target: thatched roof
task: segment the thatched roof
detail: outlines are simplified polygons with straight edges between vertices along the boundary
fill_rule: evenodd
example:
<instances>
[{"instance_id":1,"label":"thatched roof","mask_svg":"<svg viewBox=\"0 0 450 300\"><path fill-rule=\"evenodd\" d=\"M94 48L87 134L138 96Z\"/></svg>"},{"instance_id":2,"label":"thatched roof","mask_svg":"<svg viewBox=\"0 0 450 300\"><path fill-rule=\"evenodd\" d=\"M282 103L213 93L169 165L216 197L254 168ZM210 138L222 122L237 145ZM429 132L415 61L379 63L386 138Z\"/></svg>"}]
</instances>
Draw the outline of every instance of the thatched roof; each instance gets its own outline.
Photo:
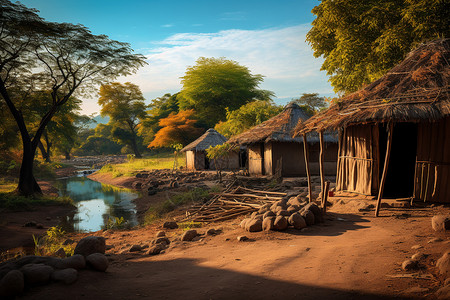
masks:
<instances>
[{"instance_id":1,"label":"thatched roof","mask_svg":"<svg viewBox=\"0 0 450 300\"><path fill-rule=\"evenodd\" d=\"M181 151L201 151L205 150L211 146L215 146L220 145L226 142L227 140L226 138L215 130L211 128L204 133L204 134L194 141L183 148Z\"/></svg>"},{"instance_id":2,"label":"thatched roof","mask_svg":"<svg viewBox=\"0 0 450 300\"><path fill-rule=\"evenodd\" d=\"M340 99L327 110L311 118L303 124L299 124L295 130L295 136L305 132L331 130L355 124L378 123L391 121L400 122L416 122L437 120L450 115L450 102L449 98L450 90L449 44L450 39L443 39L423 44L408 54L404 60L379 79L358 91Z\"/></svg>"},{"instance_id":3,"label":"thatched roof","mask_svg":"<svg viewBox=\"0 0 450 300\"><path fill-rule=\"evenodd\" d=\"M240 134L230 138L229 143L242 145L246 145L261 142L279 141L280 142L302 142L302 138L292 138L293 129L294 129L298 122L302 122L308 119L309 115L305 112L295 103L291 103L279 114L264 122Z\"/></svg>"}]
</instances>

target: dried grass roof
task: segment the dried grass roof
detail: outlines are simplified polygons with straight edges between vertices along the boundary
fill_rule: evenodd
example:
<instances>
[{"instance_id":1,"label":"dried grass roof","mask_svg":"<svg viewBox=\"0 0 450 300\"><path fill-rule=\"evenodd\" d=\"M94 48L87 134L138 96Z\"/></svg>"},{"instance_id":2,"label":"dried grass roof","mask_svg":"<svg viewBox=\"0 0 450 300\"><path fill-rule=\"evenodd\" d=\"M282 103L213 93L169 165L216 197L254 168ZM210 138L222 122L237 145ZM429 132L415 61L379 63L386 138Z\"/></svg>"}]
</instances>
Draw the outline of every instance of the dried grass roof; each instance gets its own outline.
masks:
<instances>
[{"instance_id":1,"label":"dried grass roof","mask_svg":"<svg viewBox=\"0 0 450 300\"><path fill-rule=\"evenodd\" d=\"M308 119L309 115L304 111L295 103L291 103L279 114L264 122L240 134L230 138L229 143L242 145L246 145L261 142L279 141L280 142L302 142L302 138L292 138L293 130L298 122L302 122Z\"/></svg>"},{"instance_id":2,"label":"dried grass roof","mask_svg":"<svg viewBox=\"0 0 450 300\"><path fill-rule=\"evenodd\" d=\"M423 44L408 54L404 60L379 79L356 92L342 98L325 111L311 118L306 122L297 126L295 130L295 137L305 132L331 130L355 124L378 123L391 121L400 122L417 122L438 120L450 115L450 102L449 98L450 90L449 82L450 76L449 60L450 62L449 47L450 39L442 39Z\"/></svg>"},{"instance_id":3,"label":"dried grass roof","mask_svg":"<svg viewBox=\"0 0 450 300\"><path fill-rule=\"evenodd\" d=\"M223 144L227 141L226 137L225 137L215 130L211 128L204 133L204 134L194 141L186 146L181 150L182 152L187 151L201 151L205 150L211 146L215 146Z\"/></svg>"}]
</instances>

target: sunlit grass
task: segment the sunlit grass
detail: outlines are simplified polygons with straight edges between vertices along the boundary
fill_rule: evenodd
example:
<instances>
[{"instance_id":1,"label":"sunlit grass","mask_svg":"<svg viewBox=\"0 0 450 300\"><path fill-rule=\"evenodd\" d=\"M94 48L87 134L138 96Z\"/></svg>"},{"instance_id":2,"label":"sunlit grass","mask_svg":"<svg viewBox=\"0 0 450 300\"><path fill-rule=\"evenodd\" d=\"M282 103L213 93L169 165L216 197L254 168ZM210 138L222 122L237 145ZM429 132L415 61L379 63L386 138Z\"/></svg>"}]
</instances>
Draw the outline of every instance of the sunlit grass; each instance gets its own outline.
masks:
<instances>
[{"instance_id":1,"label":"sunlit grass","mask_svg":"<svg viewBox=\"0 0 450 300\"><path fill-rule=\"evenodd\" d=\"M9 181L2 179L0 179L0 193L7 193L11 192L15 190L17 186L17 182L13 181Z\"/></svg>"},{"instance_id":2,"label":"sunlit grass","mask_svg":"<svg viewBox=\"0 0 450 300\"><path fill-rule=\"evenodd\" d=\"M140 159L134 159L122 164L108 164L102 167L98 172L101 173L111 173L113 177L128 176L134 176L140 171L159 169L169 169L173 168L174 160L173 154L166 153L164 154L160 154ZM182 166L185 167L185 158L183 154L180 154L177 159L178 167Z\"/></svg>"},{"instance_id":3,"label":"sunlit grass","mask_svg":"<svg viewBox=\"0 0 450 300\"><path fill-rule=\"evenodd\" d=\"M57 205L73 205L73 200L69 197L62 197L40 196L36 196L30 197L20 196L15 193L9 192L0 192L0 208L4 208L16 210L26 210L30 209L34 206Z\"/></svg>"}]
</instances>

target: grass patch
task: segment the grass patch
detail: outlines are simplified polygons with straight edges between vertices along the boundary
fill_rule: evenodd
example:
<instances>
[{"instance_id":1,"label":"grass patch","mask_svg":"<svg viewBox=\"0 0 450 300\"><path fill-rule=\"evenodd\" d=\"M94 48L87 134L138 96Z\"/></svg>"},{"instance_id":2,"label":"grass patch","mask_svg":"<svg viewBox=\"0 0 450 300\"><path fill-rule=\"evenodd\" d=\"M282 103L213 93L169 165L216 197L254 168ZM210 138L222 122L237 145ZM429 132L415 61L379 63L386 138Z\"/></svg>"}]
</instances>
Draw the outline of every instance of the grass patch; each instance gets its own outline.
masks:
<instances>
[{"instance_id":1,"label":"grass patch","mask_svg":"<svg viewBox=\"0 0 450 300\"><path fill-rule=\"evenodd\" d=\"M69 197L61 197L39 196L27 197L18 195L13 192L0 192L0 208L5 208L15 210L25 210L30 209L34 206L65 205L73 205L73 200Z\"/></svg>"},{"instance_id":2,"label":"grass patch","mask_svg":"<svg viewBox=\"0 0 450 300\"><path fill-rule=\"evenodd\" d=\"M182 228L184 230L189 230L193 228L201 228L203 224L204 223L199 222L189 221L190 222L185 222L177 223L179 228Z\"/></svg>"},{"instance_id":3,"label":"grass patch","mask_svg":"<svg viewBox=\"0 0 450 300\"><path fill-rule=\"evenodd\" d=\"M148 209L144 218L144 224L147 225L161 218L166 214L174 210L178 207L185 205L197 203L203 203L210 199L211 193L215 193L219 191L219 187L215 187L210 189L197 188L181 193L175 195L171 197L167 200L163 202L158 205L153 206Z\"/></svg>"},{"instance_id":4,"label":"grass patch","mask_svg":"<svg viewBox=\"0 0 450 300\"><path fill-rule=\"evenodd\" d=\"M73 256L75 247L71 244L65 245L63 243L65 240L65 232L59 227L50 227L47 231L45 236L39 238L33 235L33 239L35 246L34 255L39 256L51 256L57 254L58 250L62 249L66 256Z\"/></svg>"},{"instance_id":5,"label":"grass patch","mask_svg":"<svg viewBox=\"0 0 450 300\"><path fill-rule=\"evenodd\" d=\"M16 188L18 183L14 181L8 181L4 179L0 179L0 193L8 193L13 192Z\"/></svg>"},{"instance_id":6,"label":"grass patch","mask_svg":"<svg viewBox=\"0 0 450 300\"><path fill-rule=\"evenodd\" d=\"M126 176L130 177L136 175L140 171L146 170L161 169L170 169L173 167L174 159L173 154L169 153L162 153L164 154L159 154L140 159L129 159L129 161L125 163L119 164L108 164L102 167L98 172L101 173L110 173L114 179L115 177ZM185 167L185 160L184 156L179 156L177 160L178 166L182 166Z\"/></svg>"}]
</instances>

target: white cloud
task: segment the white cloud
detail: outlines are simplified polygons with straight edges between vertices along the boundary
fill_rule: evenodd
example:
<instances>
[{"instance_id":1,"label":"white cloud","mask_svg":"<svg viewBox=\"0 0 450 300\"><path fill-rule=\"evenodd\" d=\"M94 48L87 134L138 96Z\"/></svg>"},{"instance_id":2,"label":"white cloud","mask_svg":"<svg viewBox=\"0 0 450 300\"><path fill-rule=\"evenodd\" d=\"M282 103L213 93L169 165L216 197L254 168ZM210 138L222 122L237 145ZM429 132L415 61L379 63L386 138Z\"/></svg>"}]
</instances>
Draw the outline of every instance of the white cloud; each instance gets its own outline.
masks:
<instances>
[{"instance_id":1,"label":"white cloud","mask_svg":"<svg viewBox=\"0 0 450 300\"><path fill-rule=\"evenodd\" d=\"M298 97L301 93L316 92L328 96L334 94L328 81L325 72L319 70L323 60L314 58L311 48L305 41L310 25L300 25L286 28L274 28L262 30L228 30L215 33L181 33L173 35L162 41L154 43L154 48L136 50L146 55L148 65L139 70L137 74L123 78L121 82L130 81L139 85L148 101L169 92L174 93L181 89L180 79L184 74L188 66L192 66L199 57L225 57L236 61L240 64L248 67L253 74L261 74L265 76L260 88L274 91L278 98L288 98Z\"/></svg>"},{"instance_id":2,"label":"white cloud","mask_svg":"<svg viewBox=\"0 0 450 300\"><path fill-rule=\"evenodd\" d=\"M161 27L165 28L169 28L174 26L174 24L163 24L165 25L161 25Z\"/></svg>"}]
</instances>

